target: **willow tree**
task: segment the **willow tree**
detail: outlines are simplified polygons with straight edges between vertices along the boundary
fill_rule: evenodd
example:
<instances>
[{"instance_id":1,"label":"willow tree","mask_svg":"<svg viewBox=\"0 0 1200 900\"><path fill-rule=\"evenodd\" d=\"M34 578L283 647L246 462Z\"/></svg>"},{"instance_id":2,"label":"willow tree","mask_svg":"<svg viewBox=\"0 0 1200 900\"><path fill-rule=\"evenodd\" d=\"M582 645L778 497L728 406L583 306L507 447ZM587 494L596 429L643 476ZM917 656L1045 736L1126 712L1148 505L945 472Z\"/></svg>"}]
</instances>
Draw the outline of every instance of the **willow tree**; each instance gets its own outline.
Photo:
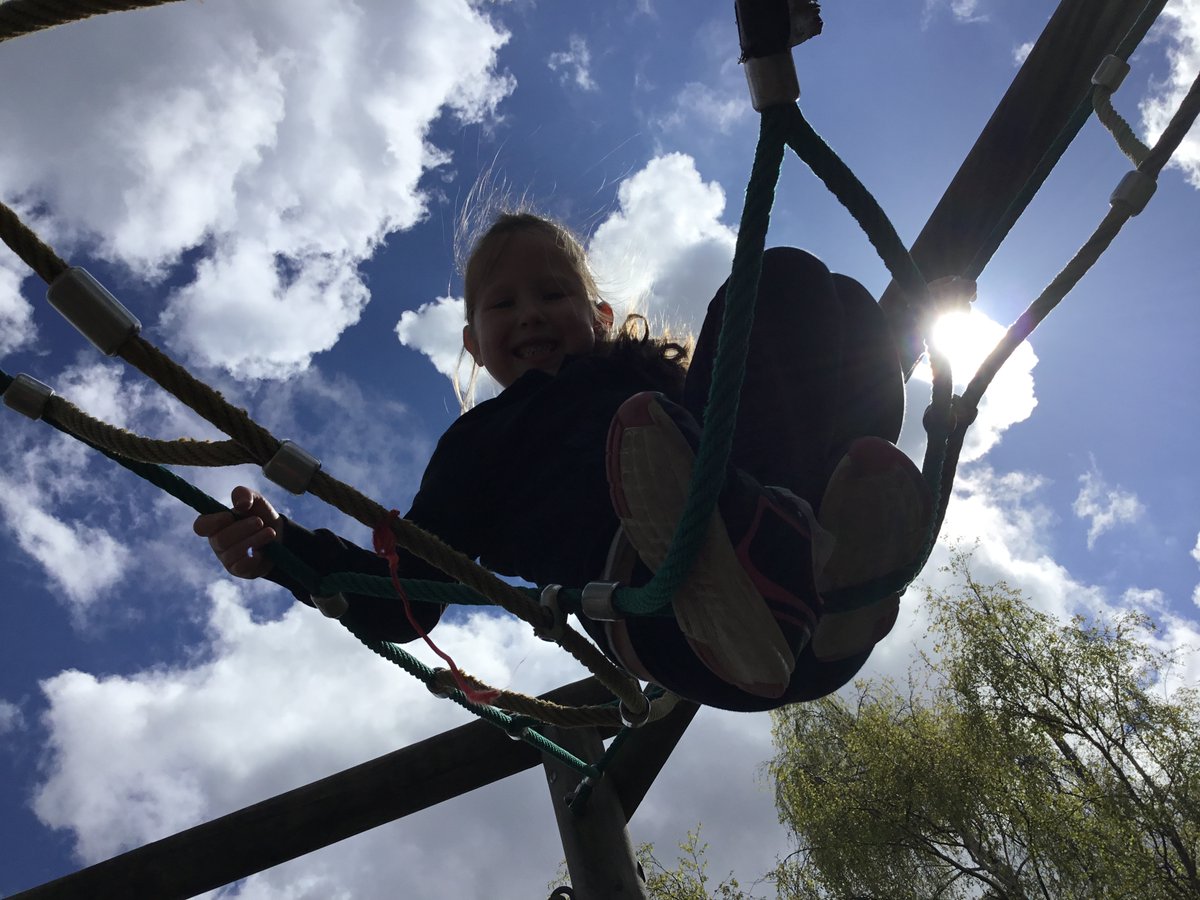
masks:
<instances>
[{"instance_id":1,"label":"willow tree","mask_svg":"<svg viewBox=\"0 0 1200 900\"><path fill-rule=\"evenodd\" d=\"M960 556L951 567L962 583L950 594L928 591L935 651L918 659L905 686L880 681L857 684L856 691L782 709L773 717L777 755L769 766L776 782L778 810L801 848L775 873L781 896L823 898L1172 898L1200 898L1200 707L1194 687L1173 683L1175 657L1152 647L1153 623L1136 612L1062 622L1035 610L1008 584L980 585Z\"/></svg>"}]
</instances>

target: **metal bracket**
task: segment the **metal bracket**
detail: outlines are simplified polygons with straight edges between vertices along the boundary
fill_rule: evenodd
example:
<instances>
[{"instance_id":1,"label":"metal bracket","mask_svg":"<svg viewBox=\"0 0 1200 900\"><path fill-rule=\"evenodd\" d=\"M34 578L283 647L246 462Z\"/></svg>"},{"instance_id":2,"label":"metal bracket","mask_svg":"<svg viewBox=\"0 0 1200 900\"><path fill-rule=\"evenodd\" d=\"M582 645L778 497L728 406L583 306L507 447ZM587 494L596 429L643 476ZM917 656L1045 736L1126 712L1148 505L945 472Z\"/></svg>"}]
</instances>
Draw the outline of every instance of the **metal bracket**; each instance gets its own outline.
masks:
<instances>
[{"instance_id":1,"label":"metal bracket","mask_svg":"<svg viewBox=\"0 0 1200 900\"><path fill-rule=\"evenodd\" d=\"M126 341L140 330L141 325L138 319L84 269L72 266L57 277L47 290L47 299L77 330L105 355L113 356Z\"/></svg>"},{"instance_id":2,"label":"metal bracket","mask_svg":"<svg viewBox=\"0 0 1200 900\"><path fill-rule=\"evenodd\" d=\"M586 584L582 591L582 611L585 616L596 621L616 621L625 617L614 605L613 598L615 590L620 586L620 582L605 582L597 581Z\"/></svg>"},{"instance_id":3,"label":"metal bracket","mask_svg":"<svg viewBox=\"0 0 1200 900\"><path fill-rule=\"evenodd\" d=\"M341 617L350 607L343 593L339 592L329 596L319 597L311 594L313 605L327 617L336 619Z\"/></svg>"},{"instance_id":4,"label":"metal bracket","mask_svg":"<svg viewBox=\"0 0 1200 900\"><path fill-rule=\"evenodd\" d=\"M1136 169L1127 173L1117 185L1110 197L1110 204L1114 207L1121 205L1127 207L1129 216L1135 216L1144 210L1157 188L1157 183L1154 177Z\"/></svg>"},{"instance_id":5,"label":"metal bracket","mask_svg":"<svg viewBox=\"0 0 1200 900\"><path fill-rule=\"evenodd\" d=\"M263 473L270 480L294 494L302 495L306 492L314 475L321 467L321 461L310 454L297 444L291 441L284 441L275 454L263 467Z\"/></svg>"},{"instance_id":6,"label":"metal bracket","mask_svg":"<svg viewBox=\"0 0 1200 900\"><path fill-rule=\"evenodd\" d=\"M2 395L4 404L33 420L41 419L48 401L54 395L54 391L47 385L25 374L17 374Z\"/></svg>"},{"instance_id":7,"label":"metal bracket","mask_svg":"<svg viewBox=\"0 0 1200 900\"><path fill-rule=\"evenodd\" d=\"M1130 71L1130 66L1126 61L1115 55L1108 55L1100 64L1090 80L1092 84L1105 89L1112 93L1117 91L1124 79Z\"/></svg>"}]
</instances>

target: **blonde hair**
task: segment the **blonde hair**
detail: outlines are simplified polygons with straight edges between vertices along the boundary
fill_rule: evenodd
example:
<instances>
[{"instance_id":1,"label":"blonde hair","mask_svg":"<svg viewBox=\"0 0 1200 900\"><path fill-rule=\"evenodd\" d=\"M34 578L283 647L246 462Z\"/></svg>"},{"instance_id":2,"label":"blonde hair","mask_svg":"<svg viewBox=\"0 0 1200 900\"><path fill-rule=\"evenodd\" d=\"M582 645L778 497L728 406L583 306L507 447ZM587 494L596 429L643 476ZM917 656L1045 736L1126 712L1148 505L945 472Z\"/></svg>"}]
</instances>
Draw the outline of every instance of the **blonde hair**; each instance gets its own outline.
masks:
<instances>
[{"instance_id":1,"label":"blonde hair","mask_svg":"<svg viewBox=\"0 0 1200 900\"><path fill-rule=\"evenodd\" d=\"M580 238L563 224L533 212L527 208L498 212L486 228L470 242L470 249L462 261L463 235L461 230L455 241L464 283L464 313L468 329L485 277L501 253L508 238L517 233L533 233L547 238L564 256L583 286L596 329L597 340L594 355L610 356L619 348L624 351L616 355L639 357L667 381L664 389L681 388L691 344L690 337L680 343L664 338L652 340L647 319L638 313L629 314L614 333L611 318L602 314L600 304L603 299ZM461 385L459 370L466 351L464 347L452 379L455 396L464 412L472 406L479 366L473 359L467 385Z\"/></svg>"}]
</instances>

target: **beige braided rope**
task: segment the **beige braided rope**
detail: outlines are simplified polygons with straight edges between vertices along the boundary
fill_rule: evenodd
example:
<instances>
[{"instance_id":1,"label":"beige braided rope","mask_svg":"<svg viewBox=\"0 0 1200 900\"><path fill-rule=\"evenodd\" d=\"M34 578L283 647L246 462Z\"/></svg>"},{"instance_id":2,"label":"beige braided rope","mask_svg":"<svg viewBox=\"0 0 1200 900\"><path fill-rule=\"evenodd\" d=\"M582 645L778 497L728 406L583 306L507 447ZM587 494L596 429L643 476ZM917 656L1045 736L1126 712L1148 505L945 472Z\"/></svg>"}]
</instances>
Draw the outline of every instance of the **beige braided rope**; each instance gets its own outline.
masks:
<instances>
[{"instance_id":1,"label":"beige braided rope","mask_svg":"<svg viewBox=\"0 0 1200 900\"><path fill-rule=\"evenodd\" d=\"M552 725L567 727L607 726L618 727L623 725L620 710L611 704L598 704L583 706L567 706L519 692L502 690L491 704L513 713L538 719ZM672 693L667 693L649 702L648 716L643 724L649 724L662 718L673 710L680 698ZM443 668L435 671L431 690L440 695L459 689L451 673ZM460 670L460 673L471 686L479 690L493 690L478 678Z\"/></svg>"},{"instance_id":2,"label":"beige braided rope","mask_svg":"<svg viewBox=\"0 0 1200 900\"><path fill-rule=\"evenodd\" d=\"M254 462L248 452L235 441L203 441L184 438L173 440L162 440L147 438L92 417L62 397L55 395L48 400L44 415L64 428L71 434L107 451L137 462L164 465L179 465L212 467L237 465Z\"/></svg>"},{"instance_id":3,"label":"beige braided rope","mask_svg":"<svg viewBox=\"0 0 1200 900\"><path fill-rule=\"evenodd\" d=\"M1111 101L1113 91L1105 86L1097 85L1093 93L1093 105L1098 119L1113 136L1122 152L1136 165L1140 165L1150 151L1149 147L1138 138L1132 128L1114 107Z\"/></svg>"},{"instance_id":4,"label":"beige braided rope","mask_svg":"<svg viewBox=\"0 0 1200 900\"><path fill-rule=\"evenodd\" d=\"M163 5L179 0L9 0L0 3L0 42L60 25L98 15Z\"/></svg>"},{"instance_id":5,"label":"beige braided rope","mask_svg":"<svg viewBox=\"0 0 1200 900\"><path fill-rule=\"evenodd\" d=\"M250 418L246 411L233 406L217 391L197 378L139 335L134 335L117 350L117 354L238 443L250 453L252 460L260 465L267 463L279 449L281 442Z\"/></svg>"},{"instance_id":6,"label":"beige braided rope","mask_svg":"<svg viewBox=\"0 0 1200 900\"><path fill-rule=\"evenodd\" d=\"M63 260L28 227L23 223L14 210L0 201L0 239L39 276L49 285L68 268L68 264ZM0 10L9 4L2 3Z\"/></svg>"}]
</instances>

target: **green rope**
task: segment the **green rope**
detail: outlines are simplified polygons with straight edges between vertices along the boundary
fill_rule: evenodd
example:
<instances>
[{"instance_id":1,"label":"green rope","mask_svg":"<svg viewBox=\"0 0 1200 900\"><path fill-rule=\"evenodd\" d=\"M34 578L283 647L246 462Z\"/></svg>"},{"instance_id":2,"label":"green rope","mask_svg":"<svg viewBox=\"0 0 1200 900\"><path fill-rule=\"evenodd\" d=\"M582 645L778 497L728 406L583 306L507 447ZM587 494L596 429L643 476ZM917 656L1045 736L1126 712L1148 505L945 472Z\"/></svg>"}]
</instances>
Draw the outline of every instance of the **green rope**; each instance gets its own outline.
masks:
<instances>
[{"instance_id":1,"label":"green rope","mask_svg":"<svg viewBox=\"0 0 1200 900\"><path fill-rule=\"evenodd\" d=\"M621 610L636 614L645 614L666 608L692 568L725 480L753 319L763 251L783 155L787 120L786 107L773 107L763 111L759 137L737 240L705 413L704 431L694 466L687 500L666 556L653 578L644 587L619 589L615 598Z\"/></svg>"},{"instance_id":2,"label":"green rope","mask_svg":"<svg viewBox=\"0 0 1200 900\"><path fill-rule=\"evenodd\" d=\"M796 154L812 171L858 223L893 278L912 302L922 300L927 292L926 280L890 221L874 197L807 121L798 107L787 107L790 119L787 143Z\"/></svg>"},{"instance_id":3,"label":"green rope","mask_svg":"<svg viewBox=\"0 0 1200 900\"><path fill-rule=\"evenodd\" d=\"M506 732L509 736L523 741L538 750L554 757L587 778L599 778L602 772L595 766L585 762L535 730L532 726L535 722L527 717L510 715L495 707L471 702L459 690L453 689L443 691L435 671L395 644L370 638L350 624L343 622L347 629L361 642L378 655L398 666L421 681L437 694L451 700L485 721Z\"/></svg>"},{"instance_id":4,"label":"green rope","mask_svg":"<svg viewBox=\"0 0 1200 900\"><path fill-rule=\"evenodd\" d=\"M928 286L918 266L883 210L870 192L805 119L797 106L791 116L788 144L856 220L911 306L922 308L927 306ZM935 508L939 506L942 496L951 404L953 396L953 378L948 359L931 345L927 344L933 375L933 394L926 424L927 443L922 472ZM922 549L913 565L889 577L829 594L825 598L845 609L859 606L904 589L919 573L933 550L940 528L936 521L931 521Z\"/></svg>"}]
</instances>

